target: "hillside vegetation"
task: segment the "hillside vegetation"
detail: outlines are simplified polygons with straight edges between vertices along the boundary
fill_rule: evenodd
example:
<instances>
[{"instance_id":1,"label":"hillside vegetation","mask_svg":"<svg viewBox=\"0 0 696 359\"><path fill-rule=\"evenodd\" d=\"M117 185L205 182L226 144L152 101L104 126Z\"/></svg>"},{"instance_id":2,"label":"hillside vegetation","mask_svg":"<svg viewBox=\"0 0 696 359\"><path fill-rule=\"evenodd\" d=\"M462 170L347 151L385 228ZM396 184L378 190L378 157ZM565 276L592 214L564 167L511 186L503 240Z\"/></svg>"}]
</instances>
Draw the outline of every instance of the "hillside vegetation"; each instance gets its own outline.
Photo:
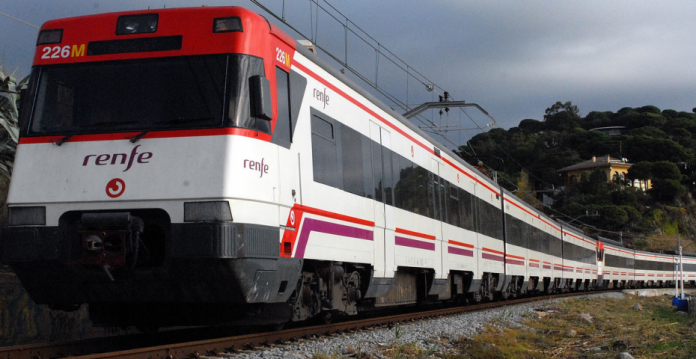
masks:
<instances>
[{"instance_id":1,"label":"hillside vegetation","mask_svg":"<svg viewBox=\"0 0 696 359\"><path fill-rule=\"evenodd\" d=\"M473 165L496 171L499 183L504 187L548 214L580 227L588 234L631 242L636 248L674 250L676 237L691 238L696 232L693 195L696 190L696 174L693 169L696 150L696 117L694 113L660 109L654 106L635 108L625 107L616 112L604 112L592 111L582 118L577 107L570 102L558 102L547 109L543 120L526 119L510 129L494 129L471 138L468 146L460 147L462 156ZM563 188L563 179L556 170L606 154L618 159L625 158L635 166L630 168L627 181L616 180L609 182L605 174L598 171L582 178L577 184ZM628 179L651 179L653 188L646 192L627 186ZM623 135L610 136L590 129L610 126L625 126ZM534 198L534 192L543 191L555 200L552 206L544 206Z\"/></svg>"}]
</instances>

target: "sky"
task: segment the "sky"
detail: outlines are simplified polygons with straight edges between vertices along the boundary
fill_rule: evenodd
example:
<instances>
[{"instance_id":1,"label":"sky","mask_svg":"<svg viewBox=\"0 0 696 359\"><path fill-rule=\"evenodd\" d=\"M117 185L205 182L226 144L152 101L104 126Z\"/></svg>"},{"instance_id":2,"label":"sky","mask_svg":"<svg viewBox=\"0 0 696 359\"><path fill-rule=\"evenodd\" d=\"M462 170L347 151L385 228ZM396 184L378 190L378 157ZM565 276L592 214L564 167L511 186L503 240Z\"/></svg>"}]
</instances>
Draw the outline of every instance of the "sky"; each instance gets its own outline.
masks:
<instances>
[{"instance_id":1,"label":"sky","mask_svg":"<svg viewBox=\"0 0 696 359\"><path fill-rule=\"evenodd\" d=\"M406 63L457 99L479 104L497 120L498 127L507 129L528 118L542 120L545 109L557 101L570 101L579 107L582 117L591 111L616 111L624 107L655 106L659 108L690 112L696 105L696 47L692 38L696 32L696 2L678 1L510 0L506 1L424 0L331 0L331 5ZM0 0L0 12L38 26L50 19L107 12L167 7L236 5L251 9L278 23L251 1L183 0L59 0ZM24 77L30 70L38 30L0 15L0 63L8 74L18 68L15 77ZM307 35L311 33L309 0L258 0L279 13L284 1L288 20ZM342 39L342 27L332 24L322 12L314 31L316 42L341 54L344 47L332 38ZM349 65L374 74L374 51L349 38ZM405 76L390 72L389 62L382 60L378 80L382 87L405 94ZM426 93L422 85L412 80L408 86L410 98L406 102L413 107L420 102L433 100L434 93ZM466 137L479 133L468 131Z\"/></svg>"}]
</instances>

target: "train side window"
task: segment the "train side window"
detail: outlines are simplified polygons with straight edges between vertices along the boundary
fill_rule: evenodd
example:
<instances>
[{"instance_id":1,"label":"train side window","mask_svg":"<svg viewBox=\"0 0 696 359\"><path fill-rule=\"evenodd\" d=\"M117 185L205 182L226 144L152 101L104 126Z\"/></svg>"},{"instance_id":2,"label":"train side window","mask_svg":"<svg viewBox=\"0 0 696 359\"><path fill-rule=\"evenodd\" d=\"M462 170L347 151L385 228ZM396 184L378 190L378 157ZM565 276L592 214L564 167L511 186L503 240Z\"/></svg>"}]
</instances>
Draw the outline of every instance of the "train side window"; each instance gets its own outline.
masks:
<instances>
[{"instance_id":1,"label":"train side window","mask_svg":"<svg viewBox=\"0 0 696 359\"><path fill-rule=\"evenodd\" d=\"M415 194L412 190L411 185L413 181L412 176L414 174L413 163L409 160L395 153L392 158L392 168L393 166L392 176L394 183L394 195L395 207L409 211L414 213L414 196Z\"/></svg>"},{"instance_id":2,"label":"train side window","mask_svg":"<svg viewBox=\"0 0 696 359\"><path fill-rule=\"evenodd\" d=\"M433 172L428 172L428 184L427 182L428 190L428 197L429 213L431 218L438 220L440 220L439 201L440 193L440 189L438 176L432 173Z\"/></svg>"},{"instance_id":3,"label":"train side window","mask_svg":"<svg viewBox=\"0 0 696 359\"><path fill-rule=\"evenodd\" d=\"M542 246L541 241L539 237L539 229L533 226L528 225L528 229L529 237L528 239L529 249L540 252L544 252L542 250Z\"/></svg>"},{"instance_id":4,"label":"train side window","mask_svg":"<svg viewBox=\"0 0 696 359\"><path fill-rule=\"evenodd\" d=\"M363 197L374 198L372 157L373 145L380 146L366 136L311 107L312 155L314 181Z\"/></svg>"},{"instance_id":5,"label":"train side window","mask_svg":"<svg viewBox=\"0 0 696 359\"><path fill-rule=\"evenodd\" d=\"M459 201L459 188L448 182L446 184L445 202L447 221L450 224L454 226L461 227L461 216L460 212L461 208Z\"/></svg>"},{"instance_id":6,"label":"train side window","mask_svg":"<svg viewBox=\"0 0 696 359\"><path fill-rule=\"evenodd\" d=\"M412 201L413 208L412 211L417 214L432 218L432 215L430 211L428 196L428 171L416 164L413 164L412 172L410 172L408 180L409 186L409 195L413 196Z\"/></svg>"},{"instance_id":7,"label":"train side window","mask_svg":"<svg viewBox=\"0 0 696 359\"><path fill-rule=\"evenodd\" d=\"M288 73L276 66L276 72L277 114L275 128L274 128L271 142L277 144L289 149L292 141L291 128L290 108L289 87L289 78Z\"/></svg>"},{"instance_id":8,"label":"train side window","mask_svg":"<svg viewBox=\"0 0 696 359\"><path fill-rule=\"evenodd\" d=\"M500 209L484 200L478 199L480 218L479 216L480 232L481 233L495 239L503 240L502 225L502 212Z\"/></svg>"},{"instance_id":9,"label":"train side window","mask_svg":"<svg viewBox=\"0 0 696 359\"><path fill-rule=\"evenodd\" d=\"M394 191L394 203L395 207L417 214L430 217L428 197L428 171L407 159L395 153L392 153L392 176Z\"/></svg>"},{"instance_id":10,"label":"train side window","mask_svg":"<svg viewBox=\"0 0 696 359\"><path fill-rule=\"evenodd\" d=\"M474 217L474 199L471 193L463 189L458 189L459 201L460 210L459 208L460 219L460 227L471 231L476 231Z\"/></svg>"},{"instance_id":11,"label":"train side window","mask_svg":"<svg viewBox=\"0 0 696 359\"><path fill-rule=\"evenodd\" d=\"M506 218L506 223L507 237L508 243L517 246L524 248L528 247L527 235L528 229L526 226L526 223L514 217L509 214L505 214Z\"/></svg>"},{"instance_id":12,"label":"train side window","mask_svg":"<svg viewBox=\"0 0 696 359\"><path fill-rule=\"evenodd\" d=\"M334 132L335 129L333 124L315 115L311 116L312 140L312 149L313 171L314 181L334 187L339 189L338 177L338 172L339 168L338 163L338 154Z\"/></svg>"},{"instance_id":13,"label":"train side window","mask_svg":"<svg viewBox=\"0 0 696 359\"><path fill-rule=\"evenodd\" d=\"M369 144L371 141L365 136L347 126L341 126L341 146L343 174L343 189L350 193L365 197L372 198L371 161ZM368 182L369 186L364 183Z\"/></svg>"}]
</instances>

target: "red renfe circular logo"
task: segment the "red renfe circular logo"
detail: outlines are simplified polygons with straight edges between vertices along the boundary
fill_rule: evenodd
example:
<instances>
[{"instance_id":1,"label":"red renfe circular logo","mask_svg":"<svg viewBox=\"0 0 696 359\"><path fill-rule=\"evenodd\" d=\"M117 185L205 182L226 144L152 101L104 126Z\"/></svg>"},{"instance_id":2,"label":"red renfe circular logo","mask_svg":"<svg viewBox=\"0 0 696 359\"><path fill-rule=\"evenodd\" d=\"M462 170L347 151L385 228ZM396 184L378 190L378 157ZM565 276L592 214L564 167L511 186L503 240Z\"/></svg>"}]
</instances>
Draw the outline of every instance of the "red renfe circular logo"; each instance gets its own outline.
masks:
<instances>
[{"instance_id":1,"label":"red renfe circular logo","mask_svg":"<svg viewBox=\"0 0 696 359\"><path fill-rule=\"evenodd\" d=\"M115 178L108 182L106 186L106 193L109 197L114 198L116 198L122 195L125 190L125 183L122 179L118 178Z\"/></svg>"}]
</instances>

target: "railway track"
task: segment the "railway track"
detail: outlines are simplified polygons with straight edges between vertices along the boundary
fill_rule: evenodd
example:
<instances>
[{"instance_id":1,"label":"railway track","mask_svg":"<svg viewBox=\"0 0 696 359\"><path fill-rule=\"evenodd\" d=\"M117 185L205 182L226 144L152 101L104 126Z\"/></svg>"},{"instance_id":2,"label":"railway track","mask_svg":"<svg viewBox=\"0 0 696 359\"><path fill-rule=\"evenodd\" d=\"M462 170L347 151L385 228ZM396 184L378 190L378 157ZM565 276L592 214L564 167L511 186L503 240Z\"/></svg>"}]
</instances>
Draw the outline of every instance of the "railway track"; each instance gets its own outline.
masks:
<instances>
[{"instance_id":1,"label":"railway track","mask_svg":"<svg viewBox=\"0 0 696 359\"><path fill-rule=\"evenodd\" d=\"M312 338L384 326L400 322L440 317L516 304L559 298L618 291L618 289L592 292L578 292L549 296L536 296L504 301L465 306L451 307L335 323L323 325L307 326L278 331L250 334L228 337L161 344L152 344L158 341L162 342L166 333L162 333L160 338L144 335L136 335L102 338L80 341L19 346L0 348L0 359L36 359L68 357L85 358L116 358L120 357L149 359L156 358L187 358L203 356L222 356L234 354L242 350L252 350L260 347L293 342L303 338Z\"/></svg>"}]
</instances>

